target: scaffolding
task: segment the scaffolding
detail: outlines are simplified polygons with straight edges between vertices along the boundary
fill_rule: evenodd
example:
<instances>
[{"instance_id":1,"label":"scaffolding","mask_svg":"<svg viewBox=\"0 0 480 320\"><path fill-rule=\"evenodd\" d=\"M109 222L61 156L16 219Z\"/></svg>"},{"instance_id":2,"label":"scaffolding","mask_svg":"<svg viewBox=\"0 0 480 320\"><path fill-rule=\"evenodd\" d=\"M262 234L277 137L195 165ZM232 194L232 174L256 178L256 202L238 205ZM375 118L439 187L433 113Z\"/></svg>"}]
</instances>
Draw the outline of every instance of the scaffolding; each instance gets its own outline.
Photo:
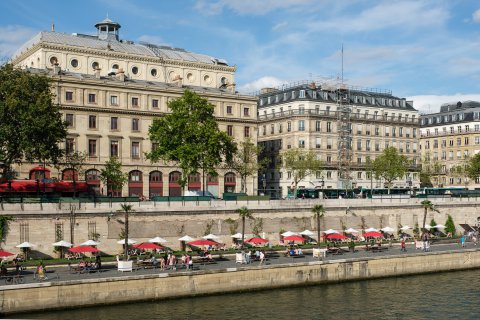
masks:
<instances>
[{"instance_id":1,"label":"scaffolding","mask_svg":"<svg viewBox=\"0 0 480 320\"><path fill-rule=\"evenodd\" d=\"M347 86L343 86L343 81L336 87L337 109L337 122L338 144L337 148L338 152L338 189L352 189L352 181L350 169L352 158L352 130L351 117L352 107L350 103L350 91Z\"/></svg>"}]
</instances>

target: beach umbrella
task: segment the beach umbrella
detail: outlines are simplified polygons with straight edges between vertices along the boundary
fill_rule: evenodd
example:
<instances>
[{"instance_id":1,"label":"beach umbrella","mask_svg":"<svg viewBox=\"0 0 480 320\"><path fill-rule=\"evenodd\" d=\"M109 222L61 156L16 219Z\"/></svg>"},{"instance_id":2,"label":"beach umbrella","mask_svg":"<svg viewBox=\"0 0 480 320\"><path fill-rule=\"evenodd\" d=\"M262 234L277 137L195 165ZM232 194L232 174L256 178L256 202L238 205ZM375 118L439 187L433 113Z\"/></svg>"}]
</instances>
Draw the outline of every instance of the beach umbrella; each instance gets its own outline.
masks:
<instances>
[{"instance_id":1,"label":"beach umbrella","mask_svg":"<svg viewBox=\"0 0 480 320\"><path fill-rule=\"evenodd\" d=\"M161 249L162 247L157 245L153 243L148 242L144 242L139 244L134 244L133 247L141 249Z\"/></svg>"},{"instance_id":2,"label":"beach umbrella","mask_svg":"<svg viewBox=\"0 0 480 320\"><path fill-rule=\"evenodd\" d=\"M149 240L148 241L148 242L153 243L164 243L168 242L168 241L162 238L157 236L158 237L153 238Z\"/></svg>"},{"instance_id":3,"label":"beach umbrella","mask_svg":"<svg viewBox=\"0 0 480 320\"><path fill-rule=\"evenodd\" d=\"M430 229L433 227L429 225L430 224L425 224L425 229Z\"/></svg>"},{"instance_id":4,"label":"beach umbrella","mask_svg":"<svg viewBox=\"0 0 480 320\"><path fill-rule=\"evenodd\" d=\"M187 235L186 235L182 237L178 239L178 240L187 242L195 240L193 238Z\"/></svg>"},{"instance_id":5,"label":"beach umbrella","mask_svg":"<svg viewBox=\"0 0 480 320\"><path fill-rule=\"evenodd\" d=\"M387 227L382 228L381 230L384 232L389 233L393 233L395 230L392 228L387 226Z\"/></svg>"},{"instance_id":6,"label":"beach umbrella","mask_svg":"<svg viewBox=\"0 0 480 320\"><path fill-rule=\"evenodd\" d=\"M88 240L80 244L82 246L96 246L101 243L98 242L93 240Z\"/></svg>"},{"instance_id":7,"label":"beach umbrella","mask_svg":"<svg viewBox=\"0 0 480 320\"><path fill-rule=\"evenodd\" d=\"M128 241L128 245L131 245L136 243L136 241L132 239L129 238ZM119 244L120 244L124 245L125 243L125 239L123 239L116 242Z\"/></svg>"},{"instance_id":8,"label":"beach umbrella","mask_svg":"<svg viewBox=\"0 0 480 320\"><path fill-rule=\"evenodd\" d=\"M73 247L68 250L71 252L77 253L94 252L99 252L99 250L93 247L89 246L76 246L78 247Z\"/></svg>"},{"instance_id":9,"label":"beach umbrella","mask_svg":"<svg viewBox=\"0 0 480 320\"><path fill-rule=\"evenodd\" d=\"M206 239L202 239L198 240L195 240L187 243L190 245L195 246L213 245L217 244L219 243Z\"/></svg>"},{"instance_id":10,"label":"beach umbrella","mask_svg":"<svg viewBox=\"0 0 480 320\"><path fill-rule=\"evenodd\" d=\"M379 230L375 228L371 227L367 229L366 228L365 232L379 232Z\"/></svg>"},{"instance_id":11,"label":"beach umbrella","mask_svg":"<svg viewBox=\"0 0 480 320\"><path fill-rule=\"evenodd\" d=\"M369 232L367 232L362 235L365 237L380 237L383 235L379 232L371 231Z\"/></svg>"},{"instance_id":12,"label":"beach umbrella","mask_svg":"<svg viewBox=\"0 0 480 320\"><path fill-rule=\"evenodd\" d=\"M62 240L52 244L52 246L59 247L72 247L72 244L66 241Z\"/></svg>"},{"instance_id":13,"label":"beach umbrella","mask_svg":"<svg viewBox=\"0 0 480 320\"><path fill-rule=\"evenodd\" d=\"M333 233L326 236L327 239L346 239L349 238L341 234L337 233Z\"/></svg>"},{"instance_id":14,"label":"beach umbrella","mask_svg":"<svg viewBox=\"0 0 480 320\"><path fill-rule=\"evenodd\" d=\"M219 239L219 237L213 234L208 234L208 235L201 237L204 239L215 240Z\"/></svg>"},{"instance_id":15,"label":"beach umbrella","mask_svg":"<svg viewBox=\"0 0 480 320\"><path fill-rule=\"evenodd\" d=\"M350 228L344 231L347 233L357 233L360 232L352 228Z\"/></svg>"},{"instance_id":16,"label":"beach umbrella","mask_svg":"<svg viewBox=\"0 0 480 320\"><path fill-rule=\"evenodd\" d=\"M446 226L439 224L438 224L434 226L435 228L440 229L445 229L446 227Z\"/></svg>"},{"instance_id":17,"label":"beach umbrella","mask_svg":"<svg viewBox=\"0 0 480 320\"><path fill-rule=\"evenodd\" d=\"M402 226L400 229L400 230L405 231L409 229L411 229L411 226L410 228L407 224L406 226Z\"/></svg>"},{"instance_id":18,"label":"beach umbrella","mask_svg":"<svg viewBox=\"0 0 480 320\"><path fill-rule=\"evenodd\" d=\"M288 231L281 234L283 237L294 236L292 235L297 235L297 233L290 231Z\"/></svg>"},{"instance_id":19,"label":"beach umbrella","mask_svg":"<svg viewBox=\"0 0 480 320\"><path fill-rule=\"evenodd\" d=\"M31 248L35 246L34 244L28 242L24 242L16 246L18 248Z\"/></svg>"},{"instance_id":20,"label":"beach umbrella","mask_svg":"<svg viewBox=\"0 0 480 320\"><path fill-rule=\"evenodd\" d=\"M246 240L244 240L246 241L244 242L257 244L262 243L268 243L269 241L269 240L257 237L252 237L254 238L250 238Z\"/></svg>"},{"instance_id":21,"label":"beach umbrella","mask_svg":"<svg viewBox=\"0 0 480 320\"><path fill-rule=\"evenodd\" d=\"M306 240L303 237L295 235L290 235L292 236L288 236L284 237L284 240L289 241L295 241L302 242Z\"/></svg>"},{"instance_id":22,"label":"beach umbrella","mask_svg":"<svg viewBox=\"0 0 480 320\"><path fill-rule=\"evenodd\" d=\"M333 229L329 229L323 232L328 235L328 234L339 233L339 232Z\"/></svg>"},{"instance_id":23,"label":"beach umbrella","mask_svg":"<svg viewBox=\"0 0 480 320\"><path fill-rule=\"evenodd\" d=\"M0 257L5 257L14 255L15 254L6 251L0 250Z\"/></svg>"},{"instance_id":24,"label":"beach umbrella","mask_svg":"<svg viewBox=\"0 0 480 320\"><path fill-rule=\"evenodd\" d=\"M313 236L314 234L313 232L307 229L308 230L305 230L301 232L300 231L300 235L308 236L309 237Z\"/></svg>"},{"instance_id":25,"label":"beach umbrella","mask_svg":"<svg viewBox=\"0 0 480 320\"><path fill-rule=\"evenodd\" d=\"M241 233L237 233L235 234L230 236L233 238L237 239L241 239L242 238L242 234Z\"/></svg>"}]
</instances>

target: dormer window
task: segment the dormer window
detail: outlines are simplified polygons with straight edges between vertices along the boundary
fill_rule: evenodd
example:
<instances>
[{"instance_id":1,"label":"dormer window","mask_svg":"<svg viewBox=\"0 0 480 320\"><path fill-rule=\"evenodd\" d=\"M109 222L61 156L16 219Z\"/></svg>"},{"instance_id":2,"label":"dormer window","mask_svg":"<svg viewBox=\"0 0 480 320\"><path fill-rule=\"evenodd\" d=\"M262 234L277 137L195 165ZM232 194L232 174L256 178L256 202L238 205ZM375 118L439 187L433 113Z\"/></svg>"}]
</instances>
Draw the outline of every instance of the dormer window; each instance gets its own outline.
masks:
<instances>
[{"instance_id":1,"label":"dormer window","mask_svg":"<svg viewBox=\"0 0 480 320\"><path fill-rule=\"evenodd\" d=\"M300 90L299 98L305 98L305 90Z\"/></svg>"}]
</instances>

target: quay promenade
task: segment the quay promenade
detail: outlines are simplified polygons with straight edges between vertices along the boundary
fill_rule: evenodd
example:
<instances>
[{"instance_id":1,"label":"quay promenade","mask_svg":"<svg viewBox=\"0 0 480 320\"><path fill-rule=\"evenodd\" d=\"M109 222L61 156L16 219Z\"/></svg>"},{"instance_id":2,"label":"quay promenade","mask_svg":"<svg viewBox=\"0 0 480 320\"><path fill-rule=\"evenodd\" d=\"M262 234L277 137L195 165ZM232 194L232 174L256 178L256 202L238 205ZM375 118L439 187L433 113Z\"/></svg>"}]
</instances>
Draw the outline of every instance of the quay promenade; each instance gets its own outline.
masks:
<instances>
[{"instance_id":1,"label":"quay promenade","mask_svg":"<svg viewBox=\"0 0 480 320\"><path fill-rule=\"evenodd\" d=\"M25 275L26 284L1 285L2 304L0 312L4 314L40 310L99 305L200 295L242 291L269 289L273 288L377 278L467 269L480 268L480 250L469 242L464 249L458 243L442 244L432 244L430 252L417 251L411 243L407 247L407 252L401 252L397 245L383 252L374 252L366 251L359 247L357 252L347 252L341 255L327 256L322 262L308 254L300 258L284 257L281 253L277 256L271 256L265 265L261 265L257 262L245 265L236 264L234 256L227 256L213 264L200 265L192 271L178 270L140 269L131 273L117 273L115 265L106 265L104 272L91 274L70 274L65 266L52 268L48 274L49 279L38 283L28 269Z\"/></svg>"}]
</instances>

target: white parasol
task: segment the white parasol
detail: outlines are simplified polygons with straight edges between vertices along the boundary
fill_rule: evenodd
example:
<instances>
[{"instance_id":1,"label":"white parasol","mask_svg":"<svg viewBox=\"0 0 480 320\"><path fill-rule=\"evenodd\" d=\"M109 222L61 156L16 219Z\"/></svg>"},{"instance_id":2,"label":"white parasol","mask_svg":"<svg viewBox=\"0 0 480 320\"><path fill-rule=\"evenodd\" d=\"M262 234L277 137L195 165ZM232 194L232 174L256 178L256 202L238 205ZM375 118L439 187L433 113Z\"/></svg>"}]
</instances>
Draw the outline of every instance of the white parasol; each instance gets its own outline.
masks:
<instances>
[{"instance_id":1,"label":"white parasol","mask_svg":"<svg viewBox=\"0 0 480 320\"><path fill-rule=\"evenodd\" d=\"M186 235L182 237L177 240L182 241L189 242L194 240L193 238L187 235Z\"/></svg>"},{"instance_id":2,"label":"white parasol","mask_svg":"<svg viewBox=\"0 0 480 320\"><path fill-rule=\"evenodd\" d=\"M381 230L386 233L393 233L395 230L392 228L387 226L387 227L382 228Z\"/></svg>"},{"instance_id":3,"label":"white parasol","mask_svg":"<svg viewBox=\"0 0 480 320\"><path fill-rule=\"evenodd\" d=\"M371 227L367 229L366 228L365 232L379 232L379 230L372 227Z\"/></svg>"},{"instance_id":4,"label":"white parasol","mask_svg":"<svg viewBox=\"0 0 480 320\"><path fill-rule=\"evenodd\" d=\"M305 230L301 232L300 231L300 235L302 235L309 236L309 237L314 235L315 234L311 231L307 229L308 230Z\"/></svg>"},{"instance_id":5,"label":"white parasol","mask_svg":"<svg viewBox=\"0 0 480 320\"><path fill-rule=\"evenodd\" d=\"M80 246L96 246L100 244L99 242L92 240L88 240L80 244Z\"/></svg>"},{"instance_id":6,"label":"white parasol","mask_svg":"<svg viewBox=\"0 0 480 320\"><path fill-rule=\"evenodd\" d=\"M288 231L281 234L281 235L285 237L291 236L293 235L297 235L297 233L290 231Z\"/></svg>"},{"instance_id":7,"label":"white parasol","mask_svg":"<svg viewBox=\"0 0 480 320\"><path fill-rule=\"evenodd\" d=\"M233 235L231 235L232 238L241 239L242 237L242 233L237 233Z\"/></svg>"},{"instance_id":8,"label":"white parasol","mask_svg":"<svg viewBox=\"0 0 480 320\"><path fill-rule=\"evenodd\" d=\"M136 242L135 240L129 239L128 238L128 242L129 246L131 244L135 244ZM119 244L120 244L124 245L125 243L125 239L123 239L116 242Z\"/></svg>"},{"instance_id":9,"label":"white parasol","mask_svg":"<svg viewBox=\"0 0 480 320\"><path fill-rule=\"evenodd\" d=\"M445 229L446 227L446 226L439 224L438 224L434 226L434 228L441 229Z\"/></svg>"},{"instance_id":10,"label":"white parasol","mask_svg":"<svg viewBox=\"0 0 480 320\"><path fill-rule=\"evenodd\" d=\"M148 242L153 243L164 243L168 242L168 241L162 238L157 236L158 237L153 238L149 240L148 241Z\"/></svg>"},{"instance_id":11,"label":"white parasol","mask_svg":"<svg viewBox=\"0 0 480 320\"><path fill-rule=\"evenodd\" d=\"M348 233L356 233L360 232L352 228L348 228L350 229L346 229L345 232Z\"/></svg>"},{"instance_id":12,"label":"white parasol","mask_svg":"<svg viewBox=\"0 0 480 320\"><path fill-rule=\"evenodd\" d=\"M219 237L213 234L208 234L208 235L201 237L204 239L215 240L219 239Z\"/></svg>"},{"instance_id":13,"label":"white parasol","mask_svg":"<svg viewBox=\"0 0 480 320\"><path fill-rule=\"evenodd\" d=\"M24 242L16 246L18 248L31 248L35 246L34 244L28 242Z\"/></svg>"},{"instance_id":14,"label":"white parasol","mask_svg":"<svg viewBox=\"0 0 480 320\"><path fill-rule=\"evenodd\" d=\"M339 233L339 232L333 229L329 229L323 232L328 235L329 234Z\"/></svg>"},{"instance_id":15,"label":"white parasol","mask_svg":"<svg viewBox=\"0 0 480 320\"><path fill-rule=\"evenodd\" d=\"M52 244L52 246L59 247L72 247L72 244L66 241L62 240Z\"/></svg>"},{"instance_id":16,"label":"white parasol","mask_svg":"<svg viewBox=\"0 0 480 320\"><path fill-rule=\"evenodd\" d=\"M402 226L400 229L400 230L405 231L409 229L411 229L411 226L410 228L407 224L406 226Z\"/></svg>"}]
</instances>

